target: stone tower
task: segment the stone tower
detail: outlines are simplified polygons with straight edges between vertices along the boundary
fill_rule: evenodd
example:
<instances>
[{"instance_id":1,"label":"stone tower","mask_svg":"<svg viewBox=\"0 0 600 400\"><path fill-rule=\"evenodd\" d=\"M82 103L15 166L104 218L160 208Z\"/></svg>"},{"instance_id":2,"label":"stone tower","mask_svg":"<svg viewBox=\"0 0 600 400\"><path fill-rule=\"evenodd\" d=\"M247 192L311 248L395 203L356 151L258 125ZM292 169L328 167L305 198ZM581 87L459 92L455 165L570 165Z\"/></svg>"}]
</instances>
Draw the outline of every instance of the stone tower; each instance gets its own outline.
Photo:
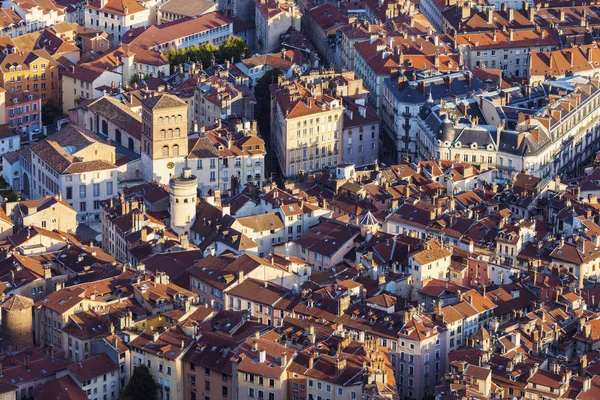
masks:
<instances>
[{"instance_id":1,"label":"stone tower","mask_svg":"<svg viewBox=\"0 0 600 400\"><path fill-rule=\"evenodd\" d=\"M363 218L360 223L361 230L361 234L365 239L365 241L369 241L379 230L379 224L377 220L369 210Z\"/></svg>"},{"instance_id":2,"label":"stone tower","mask_svg":"<svg viewBox=\"0 0 600 400\"><path fill-rule=\"evenodd\" d=\"M188 151L188 137L187 104L173 95L162 93L142 100L142 135L141 139L143 176L146 181L155 180L164 184L168 183L171 176L180 174L185 165L185 161Z\"/></svg>"},{"instance_id":3,"label":"stone tower","mask_svg":"<svg viewBox=\"0 0 600 400\"><path fill-rule=\"evenodd\" d=\"M7 300L1 305L2 311L2 324L1 328L2 338L2 350L8 352L16 352L33 345L33 312L32 308L34 304L32 299L19 295L15 295Z\"/></svg>"},{"instance_id":4,"label":"stone tower","mask_svg":"<svg viewBox=\"0 0 600 400\"><path fill-rule=\"evenodd\" d=\"M198 178L194 175L189 167L184 167L181 175L172 177L169 182L170 192L170 208L171 212L170 225L171 229L180 235L185 234L189 234L189 230L194 221L196 213L196 203L198 183Z\"/></svg>"}]
</instances>

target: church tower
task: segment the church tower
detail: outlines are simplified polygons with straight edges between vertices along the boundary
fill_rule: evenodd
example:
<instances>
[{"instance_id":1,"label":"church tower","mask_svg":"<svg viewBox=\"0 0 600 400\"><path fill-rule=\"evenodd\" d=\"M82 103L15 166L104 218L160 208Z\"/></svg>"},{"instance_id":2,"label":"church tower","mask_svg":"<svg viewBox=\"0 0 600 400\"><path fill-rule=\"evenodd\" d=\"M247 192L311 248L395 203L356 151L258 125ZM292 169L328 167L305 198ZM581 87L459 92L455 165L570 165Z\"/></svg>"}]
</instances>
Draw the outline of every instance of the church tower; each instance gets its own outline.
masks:
<instances>
[{"instance_id":1,"label":"church tower","mask_svg":"<svg viewBox=\"0 0 600 400\"><path fill-rule=\"evenodd\" d=\"M141 139L143 176L146 181L154 180L168 185L170 177L182 173L188 151L188 137L187 104L175 96L162 93L155 96L142 99L142 134Z\"/></svg>"}]
</instances>

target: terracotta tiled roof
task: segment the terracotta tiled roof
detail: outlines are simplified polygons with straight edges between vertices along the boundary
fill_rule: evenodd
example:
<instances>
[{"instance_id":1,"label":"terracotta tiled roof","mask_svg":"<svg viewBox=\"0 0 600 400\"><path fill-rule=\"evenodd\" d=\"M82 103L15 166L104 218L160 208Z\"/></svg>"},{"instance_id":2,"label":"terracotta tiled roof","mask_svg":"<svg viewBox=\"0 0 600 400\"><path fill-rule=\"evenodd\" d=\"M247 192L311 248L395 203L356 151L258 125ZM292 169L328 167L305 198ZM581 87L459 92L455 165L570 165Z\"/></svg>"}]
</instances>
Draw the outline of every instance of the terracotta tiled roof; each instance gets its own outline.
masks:
<instances>
[{"instance_id":1,"label":"terracotta tiled roof","mask_svg":"<svg viewBox=\"0 0 600 400\"><path fill-rule=\"evenodd\" d=\"M67 375L57 379L48 381L48 382L34 388L33 393L33 399L38 400L52 398L58 400L87 400L88 398L86 392L80 388L70 376Z\"/></svg>"},{"instance_id":2,"label":"terracotta tiled roof","mask_svg":"<svg viewBox=\"0 0 600 400\"><path fill-rule=\"evenodd\" d=\"M5 73L10 72L10 67L16 67L20 66L22 70L29 70L32 62L40 58L44 59L50 66L56 67L57 64L48 52L40 49L27 52L20 53L20 52L3 55L0 59L0 69Z\"/></svg>"},{"instance_id":3,"label":"terracotta tiled roof","mask_svg":"<svg viewBox=\"0 0 600 400\"><path fill-rule=\"evenodd\" d=\"M100 353L100 354L70 365L68 369L80 382L85 382L92 379L117 370L120 367L105 353Z\"/></svg>"},{"instance_id":4,"label":"terracotta tiled roof","mask_svg":"<svg viewBox=\"0 0 600 400\"><path fill-rule=\"evenodd\" d=\"M146 10L141 4L134 0L107 0L103 7L102 0L92 0L87 3L87 7L101 10L108 13L124 15L129 15Z\"/></svg>"},{"instance_id":5,"label":"terracotta tiled roof","mask_svg":"<svg viewBox=\"0 0 600 400\"><path fill-rule=\"evenodd\" d=\"M414 259L422 265L428 264L439 260L443 258L450 257L453 253L445 247L441 247L437 240L429 240L427 243L427 247L412 254L411 255Z\"/></svg>"},{"instance_id":6,"label":"terracotta tiled roof","mask_svg":"<svg viewBox=\"0 0 600 400\"><path fill-rule=\"evenodd\" d=\"M84 131L80 128L69 125L48 138L31 146L30 150L57 172L61 174L80 173L114 168L114 165L104 160L87 160L77 155L81 150L102 142L94 134Z\"/></svg>"},{"instance_id":7,"label":"terracotta tiled roof","mask_svg":"<svg viewBox=\"0 0 600 400\"><path fill-rule=\"evenodd\" d=\"M0 8L0 28L9 28L18 24L23 21L21 17L11 8Z\"/></svg>"},{"instance_id":8,"label":"terracotta tiled roof","mask_svg":"<svg viewBox=\"0 0 600 400\"><path fill-rule=\"evenodd\" d=\"M330 4L325 4L318 7L313 8L310 12L311 20L319 27L326 32L331 29L348 24L348 17L343 15L341 11L336 7Z\"/></svg>"},{"instance_id":9,"label":"terracotta tiled roof","mask_svg":"<svg viewBox=\"0 0 600 400\"><path fill-rule=\"evenodd\" d=\"M85 290L77 287L72 288L65 288L50 294L44 298L36 302L35 306L38 308L46 307L60 314L64 313L84 300Z\"/></svg>"},{"instance_id":10,"label":"terracotta tiled roof","mask_svg":"<svg viewBox=\"0 0 600 400\"><path fill-rule=\"evenodd\" d=\"M63 71L63 75L68 76L81 81L89 82L93 82L101 76L105 72L109 70L98 65L90 64L81 64L83 65L76 66L72 69L67 69Z\"/></svg>"},{"instance_id":11,"label":"terracotta tiled roof","mask_svg":"<svg viewBox=\"0 0 600 400\"><path fill-rule=\"evenodd\" d=\"M231 19L218 12L213 12L194 18L187 18L170 23L157 26L153 25L149 27L144 31L139 33L128 43L134 45L144 48L152 49L159 45L167 43L194 34L228 25L234 23Z\"/></svg>"},{"instance_id":12,"label":"terracotta tiled roof","mask_svg":"<svg viewBox=\"0 0 600 400\"><path fill-rule=\"evenodd\" d=\"M331 221L323 221L301 237L295 241L296 244L316 253L326 256L331 256L341 249L352 239L360 234L360 229L355 226Z\"/></svg>"},{"instance_id":13,"label":"terracotta tiled roof","mask_svg":"<svg viewBox=\"0 0 600 400\"><path fill-rule=\"evenodd\" d=\"M600 68L600 48L594 43L589 45L567 48L550 52L532 52L530 58L530 72L531 76L543 76L547 75L559 77L571 72L574 74Z\"/></svg>"},{"instance_id":14,"label":"terracotta tiled roof","mask_svg":"<svg viewBox=\"0 0 600 400\"><path fill-rule=\"evenodd\" d=\"M285 57L282 56L282 53L269 54L259 55L241 60L241 63L248 68L253 68L265 65L282 70L288 70L295 65L293 61L288 58L287 53L293 54L293 50L289 50L285 53Z\"/></svg>"},{"instance_id":15,"label":"terracotta tiled roof","mask_svg":"<svg viewBox=\"0 0 600 400\"><path fill-rule=\"evenodd\" d=\"M141 118L137 113L132 112L130 108L118 100L110 96L102 96L102 97L90 103L82 108L86 108L93 113L102 116L116 125L124 131L139 140L141 140L142 127Z\"/></svg>"}]
</instances>

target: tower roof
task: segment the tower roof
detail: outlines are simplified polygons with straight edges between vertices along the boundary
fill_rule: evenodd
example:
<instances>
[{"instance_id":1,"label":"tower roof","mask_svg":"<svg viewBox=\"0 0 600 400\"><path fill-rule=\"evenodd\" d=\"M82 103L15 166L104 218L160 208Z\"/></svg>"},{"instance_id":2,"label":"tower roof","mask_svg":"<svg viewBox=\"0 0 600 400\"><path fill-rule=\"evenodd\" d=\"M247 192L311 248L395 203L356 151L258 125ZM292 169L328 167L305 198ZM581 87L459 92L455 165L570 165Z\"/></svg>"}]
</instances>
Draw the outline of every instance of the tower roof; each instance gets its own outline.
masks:
<instances>
[{"instance_id":1,"label":"tower roof","mask_svg":"<svg viewBox=\"0 0 600 400\"><path fill-rule=\"evenodd\" d=\"M30 308L35 304L32 299L19 295L15 295L4 302L1 306L2 307L7 310L22 310Z\"/></svg>"},{"instance_id":2,"label":"tower roof","mask_svg":"<svg viewBox=\"0 0 600 400\"><path fill-rule=\"evenodd\" d=\"M360 225L378 225L378 221L377 220L369 210L366 215L363 218L360 223Z\"/></svg>"},{"instance_id":3,"label":"tower roof","mask_svg":"<svg viewBox=\"0 0 600 400\"><path fill-rule=\"evenodd\" d=\"M490 336L487 330L483 327L482 327L473 335L473 339L479 340L481 341L490 339Z\"/></svg>"},{"instance_id":4,"label":"tower roof","mask_svg":"<svg viewBox=\"0 0 600 400\"><path fill-rule=\"evenodd\" d=\"M141 100L143 105L150 109L161 109L179 107L187 107L187 104L183 101L175 96L168 94L162 94Z\"/></svg>"}]
</instances>

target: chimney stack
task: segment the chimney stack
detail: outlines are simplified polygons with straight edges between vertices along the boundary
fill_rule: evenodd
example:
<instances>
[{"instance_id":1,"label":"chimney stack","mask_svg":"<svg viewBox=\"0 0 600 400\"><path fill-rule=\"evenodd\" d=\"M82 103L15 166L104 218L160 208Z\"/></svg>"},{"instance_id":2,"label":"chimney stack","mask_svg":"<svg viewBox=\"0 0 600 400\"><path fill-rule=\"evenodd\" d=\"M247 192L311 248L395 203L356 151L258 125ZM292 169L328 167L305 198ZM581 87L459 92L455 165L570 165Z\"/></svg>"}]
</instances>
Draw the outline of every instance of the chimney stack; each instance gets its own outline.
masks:
<instances>
[{"instance_id":1,"label":"chimney stack","mask_svg":"<svg viewBox=\"0 0 600 400\"><path fill-rule=\"evenodd\" d=\"M529 7L527 11L528 11L528 16L530 21L533 22L534 22L535 18L535 8L533 7Z\"/></svg>"}]
</instances>

